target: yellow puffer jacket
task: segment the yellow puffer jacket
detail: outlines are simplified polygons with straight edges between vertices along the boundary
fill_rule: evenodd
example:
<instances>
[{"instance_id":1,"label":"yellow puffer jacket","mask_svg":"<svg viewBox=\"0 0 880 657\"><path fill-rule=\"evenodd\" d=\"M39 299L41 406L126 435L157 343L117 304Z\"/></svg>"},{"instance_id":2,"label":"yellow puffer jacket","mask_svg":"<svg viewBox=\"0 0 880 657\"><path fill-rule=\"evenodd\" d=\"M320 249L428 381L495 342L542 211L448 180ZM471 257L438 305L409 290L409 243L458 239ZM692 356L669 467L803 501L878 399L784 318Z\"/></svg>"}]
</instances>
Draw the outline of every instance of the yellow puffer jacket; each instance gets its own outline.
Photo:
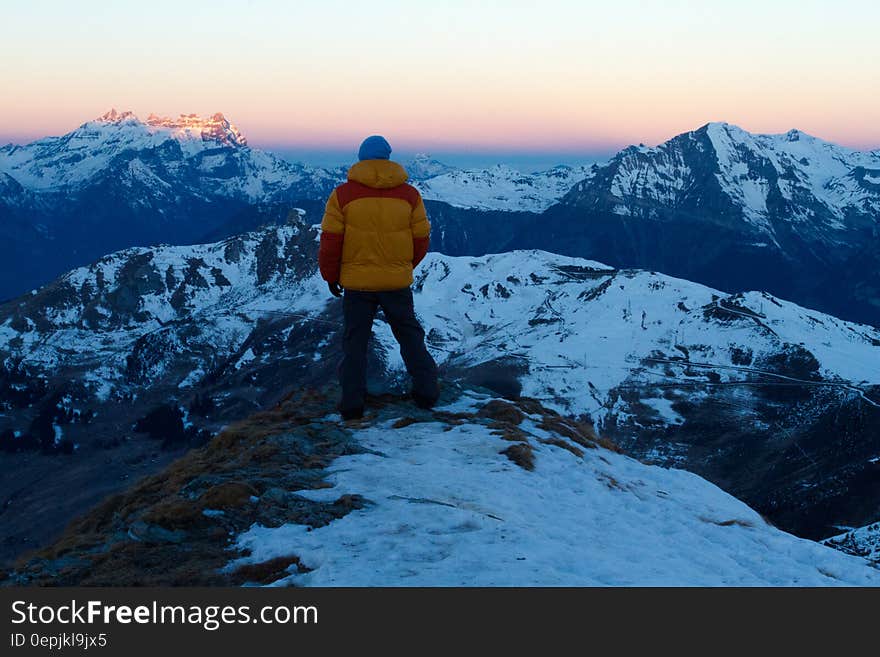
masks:
<instances>
[{"instance_id":1,"label":"yellow puffer jacket","mask_svg":"<svg viewBox=\"0 0 880 657\"><path fill-rule=\"evenodd\" d=\"M428 251L430 227L424 204L418 191L406 182L408 175L402 166L390 160L361 160L348 171L348 181L335 189L328 198L323 219L319 261L322 277L329 282L339 282L344 288L367 291L378 291L405 288L413 283L413 269Z\"/></svg>"}]
</instances>

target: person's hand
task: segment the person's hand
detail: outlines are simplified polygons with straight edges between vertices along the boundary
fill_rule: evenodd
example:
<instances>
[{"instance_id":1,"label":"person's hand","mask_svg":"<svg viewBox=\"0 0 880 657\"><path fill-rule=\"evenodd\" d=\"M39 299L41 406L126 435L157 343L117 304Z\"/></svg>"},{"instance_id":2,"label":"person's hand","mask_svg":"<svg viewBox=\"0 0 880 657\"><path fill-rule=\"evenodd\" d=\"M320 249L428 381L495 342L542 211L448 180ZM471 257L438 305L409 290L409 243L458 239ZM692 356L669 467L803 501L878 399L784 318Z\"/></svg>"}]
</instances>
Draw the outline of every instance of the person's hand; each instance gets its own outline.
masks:
<instances>
[{"instance_id":1,"label":"person's hand","mask_svg":"<svg viewBox=\"0 0 880 657\"><path fill-rule=\"evenodd\" d=\"M338 298L343 296L343 289L338 282L331 282L333 283L328 283L328 287L330 292L333 296Z\"/></svg>"}]
</instances>

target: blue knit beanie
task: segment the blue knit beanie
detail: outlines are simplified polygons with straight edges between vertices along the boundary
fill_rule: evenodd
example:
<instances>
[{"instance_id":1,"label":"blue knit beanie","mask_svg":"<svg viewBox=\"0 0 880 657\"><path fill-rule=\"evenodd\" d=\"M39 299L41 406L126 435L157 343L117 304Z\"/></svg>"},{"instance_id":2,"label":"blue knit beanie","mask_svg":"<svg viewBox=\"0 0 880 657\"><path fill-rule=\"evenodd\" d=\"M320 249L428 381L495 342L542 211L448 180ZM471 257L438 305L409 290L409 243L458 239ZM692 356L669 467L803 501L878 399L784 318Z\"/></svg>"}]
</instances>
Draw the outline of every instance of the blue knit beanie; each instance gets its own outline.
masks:
<instances>
[{"instance_id":1,"label":"blue knit beanie","mask_svg":"<svg viewBox=\"0 0 880 657\"><path fill-rule=\"evenodd\" d=\"M392 151L391 147L387 140L383 137L378 135L374 135L365 139L360 146L358 153L359 160L380 159L389 159Z\"/></svg>"}]
</instances>

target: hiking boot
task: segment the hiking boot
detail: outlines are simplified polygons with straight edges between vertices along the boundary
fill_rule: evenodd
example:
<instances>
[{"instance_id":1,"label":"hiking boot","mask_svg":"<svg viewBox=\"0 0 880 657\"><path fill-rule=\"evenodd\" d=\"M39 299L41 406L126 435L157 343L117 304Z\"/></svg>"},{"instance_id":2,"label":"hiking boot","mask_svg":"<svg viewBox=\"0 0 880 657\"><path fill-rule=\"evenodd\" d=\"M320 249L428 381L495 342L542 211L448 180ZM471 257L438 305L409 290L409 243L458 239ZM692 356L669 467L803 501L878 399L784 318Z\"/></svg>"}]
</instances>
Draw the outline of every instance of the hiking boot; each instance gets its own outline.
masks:
<instances>
[{"instance_id":1,"label":"hiking boot","mask_svg":"<svg viewBox=\"0 0 880 657\"><path fill-rule=\"evenodd\" d=\"M364 407L358 407L356 408L344 409L340 409L340 413L343 419L347 421L350 420L361 419L364 414Z\"/></svg>"}]
</instances>

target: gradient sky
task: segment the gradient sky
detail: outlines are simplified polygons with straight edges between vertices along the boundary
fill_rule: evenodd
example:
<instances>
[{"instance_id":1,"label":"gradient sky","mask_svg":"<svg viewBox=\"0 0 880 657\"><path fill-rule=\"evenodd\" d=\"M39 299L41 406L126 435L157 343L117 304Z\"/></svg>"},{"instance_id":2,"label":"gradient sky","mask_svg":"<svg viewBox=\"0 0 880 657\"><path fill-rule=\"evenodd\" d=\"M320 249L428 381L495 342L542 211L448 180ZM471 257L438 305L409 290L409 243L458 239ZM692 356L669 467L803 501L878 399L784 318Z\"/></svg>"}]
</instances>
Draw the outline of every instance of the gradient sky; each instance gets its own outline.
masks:
<instances>
[{"instance_id":1,"label":"gradient sky","mask_svg":"<svg viewBox=\"0 0 880 657\"><path fill-rule=\"evenodd\" d=\"M277 1L147 2L4 0L0 14L0 142L20 142L48 134L61 134L113 107L134 110L138 115L224 112L257 146L318 152L351 149L365 134L384 133L400 151L561 154L559 158L608 152L633 142L653 144L710 121L724 120L756 132L782 132L792 127L857 148L880 148L880 56L877 45L880 5L876 0L753 0L685 2L651 0L487 2L449 0L425 2Z\"/></svg>"}]
</instances>

